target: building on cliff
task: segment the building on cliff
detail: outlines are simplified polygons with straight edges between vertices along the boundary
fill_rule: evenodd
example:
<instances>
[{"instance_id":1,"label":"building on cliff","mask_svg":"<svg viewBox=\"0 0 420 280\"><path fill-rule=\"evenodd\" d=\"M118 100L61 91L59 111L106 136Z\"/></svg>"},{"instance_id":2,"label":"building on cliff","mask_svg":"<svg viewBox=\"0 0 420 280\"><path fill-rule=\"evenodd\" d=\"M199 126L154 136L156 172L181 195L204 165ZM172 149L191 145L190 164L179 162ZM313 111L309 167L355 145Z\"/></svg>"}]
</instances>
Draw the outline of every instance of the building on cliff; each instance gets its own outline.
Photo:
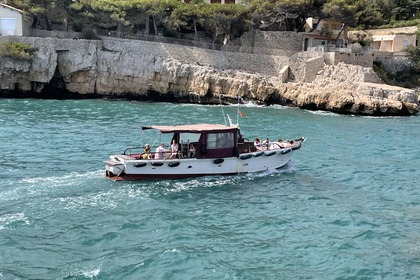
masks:
<instances>
[{"instance_id":1,"label":"building on cliff","mask_svg":"<svg viewBox=\"0 0 420 280\"><path fill-rule=\"evenodd\" d=\"M20 36L24 35L24 22L23 11L7 5L0 3L0 35L16 35Z\"/></svg>"},{"instance_id":2,"label":"building on cliff","mask_svg":"<svg viewBox=\"0 0 420 280\"><path fill-rule=\"evenodd\" d=\"M405 48L409 46L416 46L416 37L415 33L419 30L417 26L412 26L410 27L405 27L382 29L377 29L358 31L353 31L349 32L349 37L355 40L359 37L371 39L372 43L372 47L377 51L384 52L389 52L393 53L400 52L404 51Z\"/></svg>"}]
</instances>

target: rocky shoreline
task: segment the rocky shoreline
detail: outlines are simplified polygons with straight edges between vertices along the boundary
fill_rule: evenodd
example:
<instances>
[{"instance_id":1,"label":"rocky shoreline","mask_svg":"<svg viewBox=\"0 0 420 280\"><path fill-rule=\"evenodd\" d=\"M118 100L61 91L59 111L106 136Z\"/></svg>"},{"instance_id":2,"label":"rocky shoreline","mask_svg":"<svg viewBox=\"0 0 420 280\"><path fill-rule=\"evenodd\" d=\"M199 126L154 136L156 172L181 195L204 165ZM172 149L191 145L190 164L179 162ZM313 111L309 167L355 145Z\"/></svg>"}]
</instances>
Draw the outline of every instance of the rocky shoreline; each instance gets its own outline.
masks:
<instances>
[{"instance_id":1,"label":"rocky shoreline","mask_svg":"<svg viewBox=\"0 0 420 280\"><path fill-rule=\"evenodd\" d=\"M380 116L405 116L418 114L419 109L418 94L413 90L382 84L373 69L341 63L334 65L327 65L322 56L308 58L301 54L285 57L239 53L232 53L152 42L104 39L99 41L26 37L0 38L23 42L33 45L37 49L31 61L20 61L7 58L0 58L0 97L66 98L121 98L143 100L207 104L217 104L222 94L225 102L236 102L238 94L246 99L266 104L277 104L315 110L325 110L345 114Z\"/></svg>"}]
</instances>

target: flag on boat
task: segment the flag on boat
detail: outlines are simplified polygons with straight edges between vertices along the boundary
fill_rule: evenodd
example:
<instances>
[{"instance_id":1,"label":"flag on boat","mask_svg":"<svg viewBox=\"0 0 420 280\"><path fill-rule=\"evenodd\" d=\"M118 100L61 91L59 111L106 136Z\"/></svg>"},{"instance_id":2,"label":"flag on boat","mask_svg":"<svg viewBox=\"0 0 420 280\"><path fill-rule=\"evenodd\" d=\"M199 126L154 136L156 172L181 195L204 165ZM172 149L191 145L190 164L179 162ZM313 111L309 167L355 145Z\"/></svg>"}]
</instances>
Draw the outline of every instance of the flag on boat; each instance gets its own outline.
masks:
<instances>
[{"instance_id":1,"label":"flag on boat","mask_svg":"<svg viewBox=\"0 0 420 280\"><path fill-rule=\"evenodd\" d=\"M239 111L239 112L241 116L246 118L247 116L241 111Z\"/></svg>"}]
</instances>

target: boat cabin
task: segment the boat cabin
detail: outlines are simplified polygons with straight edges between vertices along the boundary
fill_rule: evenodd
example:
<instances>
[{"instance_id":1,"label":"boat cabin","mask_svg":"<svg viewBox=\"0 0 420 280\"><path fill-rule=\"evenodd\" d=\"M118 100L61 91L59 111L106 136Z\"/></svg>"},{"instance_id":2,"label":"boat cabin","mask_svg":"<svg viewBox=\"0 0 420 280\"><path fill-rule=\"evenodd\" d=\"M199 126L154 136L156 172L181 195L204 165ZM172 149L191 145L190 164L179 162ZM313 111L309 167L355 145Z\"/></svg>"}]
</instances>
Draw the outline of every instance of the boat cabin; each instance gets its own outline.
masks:
<instances>
[{"instance_id":1,"label":"boat cabin","mask_svg":"<svg viewBox=\"0 0 420 280\"><path fill-rule=\"evenodd\" d=\"M179 157L182 158L191 157L192 155L190 150L192 145L195 151L195 157L199 159L202 158L217 158L238 156L239 152L238 147L238 142L242 142L239 128L235 126L229 126L214 124L198 124L194 125L166 126L146 126L142 127L143 130L154 129L158 130L163 134L173 134L171 141L174 139L179 146Z\"/></svg>"}]
</instances>

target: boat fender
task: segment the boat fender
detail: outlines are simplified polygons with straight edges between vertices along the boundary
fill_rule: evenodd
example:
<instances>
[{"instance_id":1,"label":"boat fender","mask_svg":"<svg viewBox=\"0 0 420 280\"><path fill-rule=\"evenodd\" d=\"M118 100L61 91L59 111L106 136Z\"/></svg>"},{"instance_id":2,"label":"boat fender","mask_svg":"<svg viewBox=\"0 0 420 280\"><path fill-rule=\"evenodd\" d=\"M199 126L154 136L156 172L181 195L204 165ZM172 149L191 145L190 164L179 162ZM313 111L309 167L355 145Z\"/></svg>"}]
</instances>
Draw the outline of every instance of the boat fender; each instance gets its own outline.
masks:
<instances>
[{"instance_id":1,"label":"boat fender","mask_svg":"<svg viewBox=\"0 0 420 280\"><path fill-rule=\"evenodd\" d=\"M175 167L180 165L180 162L178 161L171 161L173 162L169 162L168 165L170 167Z\"/></svg>"},{"instance_id":2,"label":"boat fender","mask_svg":"<svg viewBox=\"0 0 420 280\"><path fill-rule=\"evenodd\" d=\"M244 160L248 159L252 157L252 154L249 154L245 155L241 155L239 158L243 160Z\"/></svg>"},{"instance_id":3,"label":"boat fender","mask_svg":"<svg viewBox=\"0 0 420 280\"><path fill-rule=\"evenodd\" d=\"M292 150L298 150L301 146L301 144L300 144L297 146L292 147Z\"/></svg>"},{"instance_id":4,"label":"boat fender","mask_svg":"<svg viewBox=\"0 0 420 280\"><path fill-rule=\"evenodd\" d=\"M135 162L134 167L138 167L137 168L146 166L148 164L145 162L138 162L140 163L136 163Z\"/></svg>"},{"instance_id":5,"label":"boat fender","mask_svg":"<svg viewBox=\"0 0 420 280\"><path fill-rule=\"evenodd\" d=\"M215 163L213 164L219 164L224 162L224 159L220 158L219 159L215 159L213 162Z\"/></svg>"},{"instance_id":6,"label":"boat fender","mask_svg":"<svg viewBox=\"0 0 420 280\"><path fill-rule=\"evenodd\" d=\"M288 149L281 151L281 154L286 154L292 151L292 149Z\"/></svg>"},{"instance_id":7,"label":"boat fender","mask_svg":"<svg viewBox=\"0 0 420 280\"><path fill-rule=\"evenodd\" d=\"M264 152L259 152L257 153L256 153L252 156L257 157L264 155Z\"/></svg>"},{"instance_id":8,"label":"boat fender","mask_svg":"<svg viewBox=\"0 0 420 280\"><path fill-rule=\"evenodd\" d=\"M271 156L276 154L276 151L272 151L270 152L266 152L265 155L267 156Z\"/></svg>"},{"instance_id":9,"label":"boat fender","mask_svg":"<svg viewBox=\"0 0 420 280\"><path fill-rule=\"evenodd\" d=\"M162 166L163 164L163 162L152 162L151 164L154 166Z\"/></svg>"}]
</instances>

